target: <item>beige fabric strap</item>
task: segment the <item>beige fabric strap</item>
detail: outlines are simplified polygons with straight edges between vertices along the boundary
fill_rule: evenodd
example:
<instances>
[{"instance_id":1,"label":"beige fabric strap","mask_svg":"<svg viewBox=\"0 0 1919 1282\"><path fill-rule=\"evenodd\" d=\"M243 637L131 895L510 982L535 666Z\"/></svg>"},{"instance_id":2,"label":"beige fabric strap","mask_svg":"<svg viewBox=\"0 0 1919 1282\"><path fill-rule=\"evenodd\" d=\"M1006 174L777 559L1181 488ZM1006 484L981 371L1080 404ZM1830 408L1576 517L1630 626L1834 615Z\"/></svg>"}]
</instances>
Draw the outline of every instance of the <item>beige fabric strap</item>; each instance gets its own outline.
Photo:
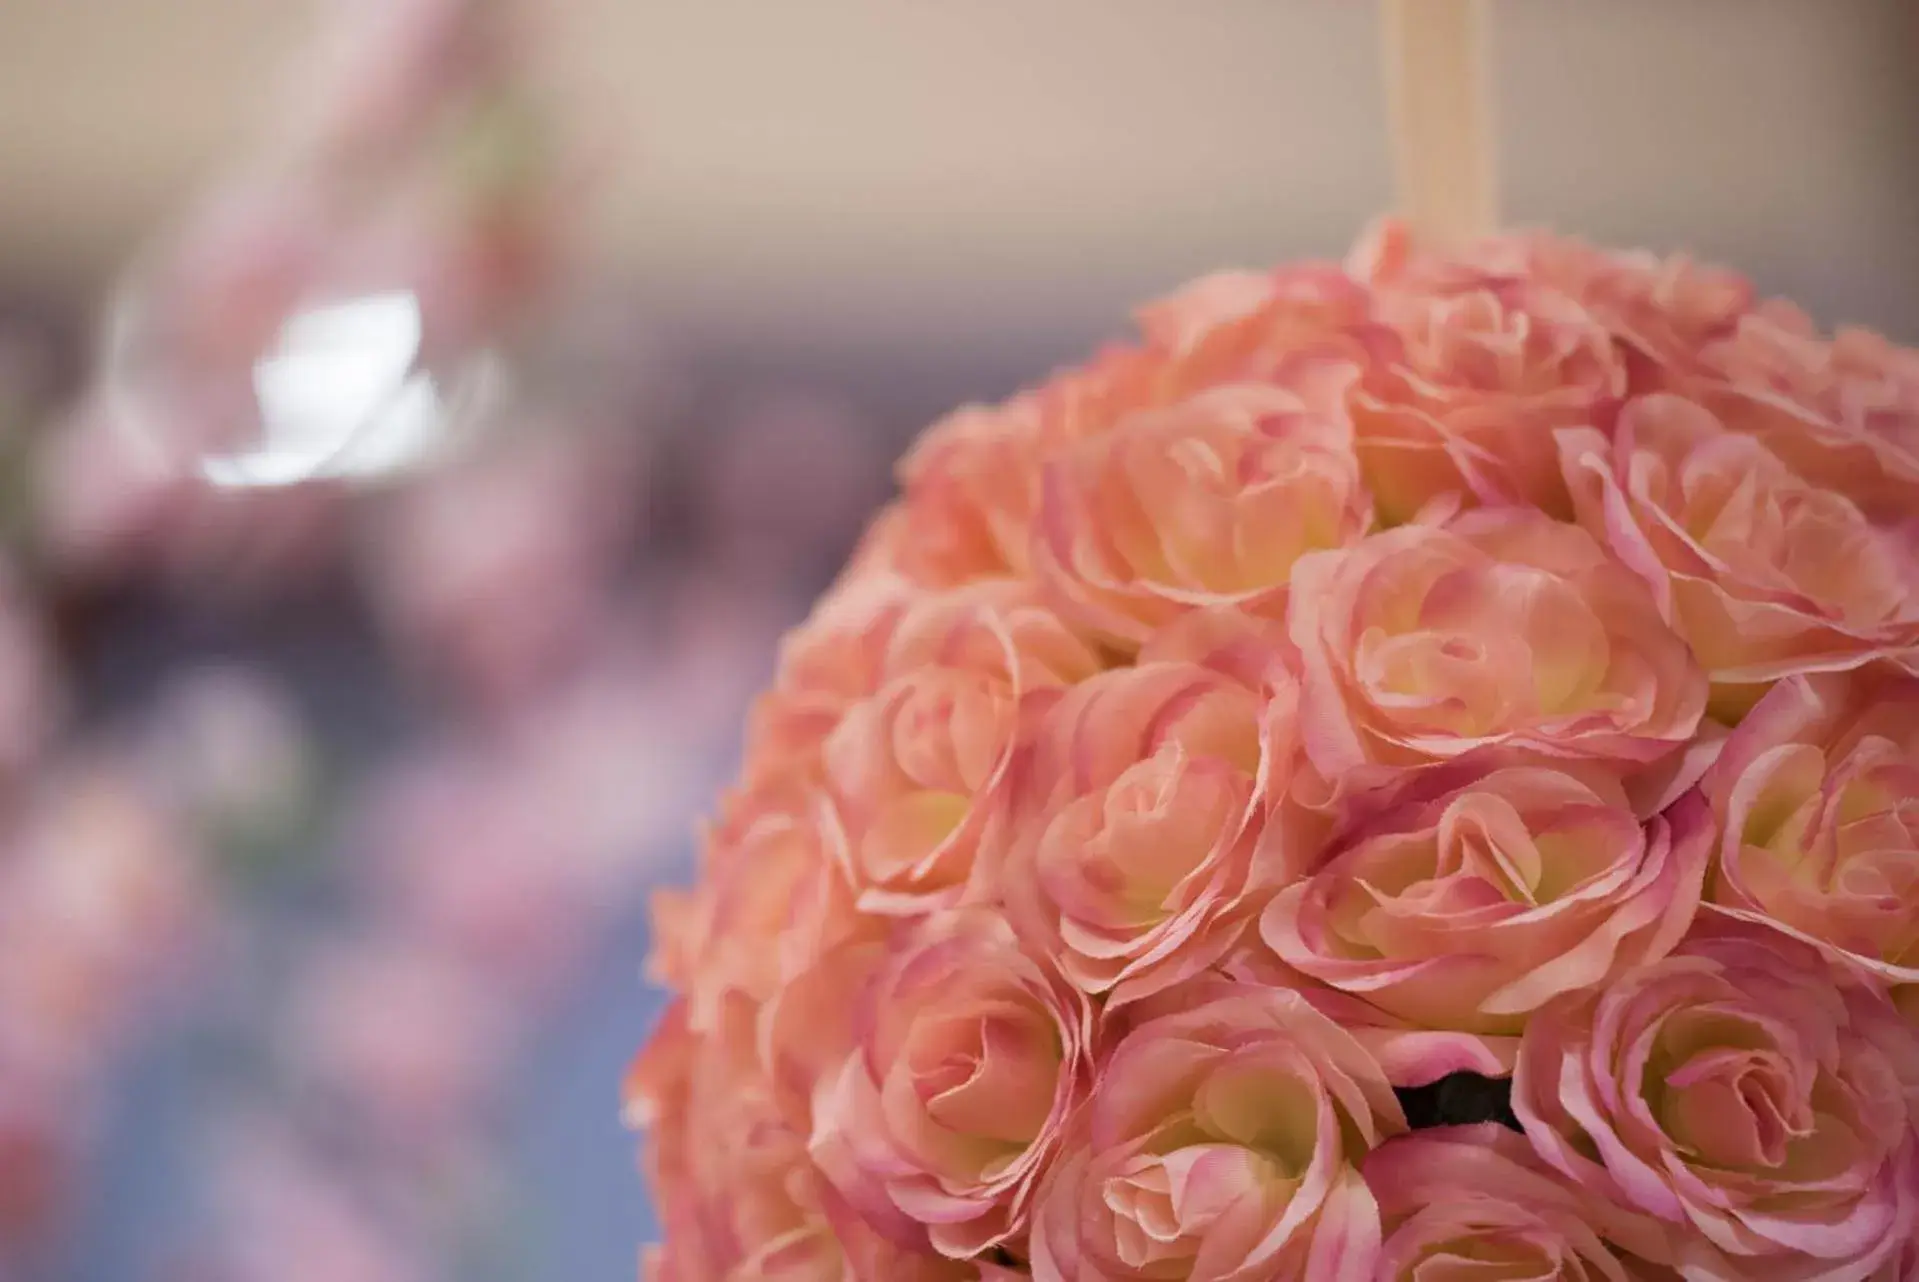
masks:
<instances>
[{"instance_id":1,"label":"beige fabric strap","mask_svg":"<svg viewBox=\"0 0 1919 1282\"><path fill-rule=\"evenodd\" d=\"M1487 51L1490 0L1382 0L1386 87L1399 210L1422 241L1435 247L1454 245L1495 230L1498 214Z\"/></svg>"}]
</instances>

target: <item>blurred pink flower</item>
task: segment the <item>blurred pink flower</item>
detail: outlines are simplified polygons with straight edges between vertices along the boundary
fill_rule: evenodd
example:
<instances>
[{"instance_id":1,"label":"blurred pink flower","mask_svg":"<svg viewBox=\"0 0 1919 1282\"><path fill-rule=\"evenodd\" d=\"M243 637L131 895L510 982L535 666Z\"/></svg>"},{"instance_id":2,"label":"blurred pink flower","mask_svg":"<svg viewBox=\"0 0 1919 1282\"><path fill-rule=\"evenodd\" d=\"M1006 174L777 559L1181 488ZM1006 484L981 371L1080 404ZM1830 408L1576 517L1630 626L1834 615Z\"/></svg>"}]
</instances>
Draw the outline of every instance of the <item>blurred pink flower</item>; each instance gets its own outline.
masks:
<instances>
[{"instance_id":1,"label":"blurred pink flower","mask_svg":"<svg viewBox=\"0 0 1919 1282\"><path fill-rule=\"evenodd\" d=\"M375 603L408 665L427 680L488 704L521 700L581 656L591 637L609 622L606 610L628 516L625 497L632 487L634 454L615 436L592 442L536 439L441 471L396 496L361 552L362 569Z\"/></svg>"}]
</instances>

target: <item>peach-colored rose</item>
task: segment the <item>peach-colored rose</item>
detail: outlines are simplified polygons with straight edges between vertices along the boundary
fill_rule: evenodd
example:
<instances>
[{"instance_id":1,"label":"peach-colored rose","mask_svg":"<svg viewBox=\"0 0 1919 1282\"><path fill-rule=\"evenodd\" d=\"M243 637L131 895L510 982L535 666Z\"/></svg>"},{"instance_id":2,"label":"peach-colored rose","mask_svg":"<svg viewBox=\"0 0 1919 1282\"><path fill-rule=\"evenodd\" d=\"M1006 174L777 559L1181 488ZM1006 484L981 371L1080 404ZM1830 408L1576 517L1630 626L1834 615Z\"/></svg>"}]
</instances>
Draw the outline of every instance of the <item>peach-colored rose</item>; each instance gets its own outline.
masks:
<instances>
[{"instance_id":1,"label":"peach-colored rose","mask_svg":"<svg viewBox=\"0 0 1919 1282\"><path fill-rule=\"evenodd\" d=\"M821 742L850 706L879 689L893 632L906 611L923 593L911 583L891 571L880 570L843 579L818 603L808 618L781 641L775 684L755 704L748 721L743 774L749 784L782 776L817 777Z\"/></svg>"},{"instance_id":2,"label":"peach-colored rose","mask_svg":"<svg viewBox=\"0 0 1919 1282\"><path fill-rule=\"evenodd\" d=\"M1625 370L1609 335L1578 304L1561 295L1528 285L1506 284L1447 292L1382 292L1377 311L1394 338L1353 396L1358 453L1384 519L1391 523L1409 519L1435 500L1530 504L1560 516L1568 506L1553 447L1554 429L1608 423L1625 385Z\"/></svg>"},{"instance_id":3,"label":"peach-colored rose","mask_svg":"<svg viewBox=\"0 0 1919 1282\"><path fill-rule=\"evenodd\" d=\"M1700 725L1707 685L1683 641L1661 620L1649 589L1580 530L1525 509L1475 509L1439 527L1413 525L1375 534L1347 551L1309 554L1294 569L1290 632L1303 657L1302 729L1306 752L1319 773L1344 793L1376 786L1399 769L1486 753L1651 763L1686 745Z\"/></svg>"},{"instance_id":4,"label":"peach-colored rose","mask_svg":"<svg viewBox=\"0 0 1919 1282\"><path fill-rule=\"evenodd\" d=\"M1076 687L1050 709L1018 774L1009 834L1012 852L1003 880L1014 921L1043 945L1072 984L1123 1003L1195 973L1219 957L1246 925L1257 889L1282 882L1305 855L1291 846L1281 798L1294 751L1296 688L1290 671L1274 665L1258 687L1197 663L1167 661L1110 671Z\"/></svg>"},{"instance_id":5,"label":"peach-colored rose","mask_svg":"<svg viewBox=\"0 0 1919 1282\"><path fill-rule=\"evenodd\" d=\"M1911 1093L1912 1035L1880 994L1834 975L1816 952L1784 937L1760 933L1700 936L1666 958L1630 972L1601 993L1561 999L1536 1014L1525 1035L1514 1083L1513 1106L1533 1147L1551 1167L1601 1197L1675 1226L1681 1252L1707 1244L1736 1262L1734 1278L1831 1279L1868 1277L1919 1233L1919 1124ZM1687 1276L1728 1276L1679 1262Z\"/></svg>"},{"instance_id":6,"label":"peach-colored rose","mask_svg":"<svg viewBox=\"0 0 1919 1282\"><path fill-rule=\"evenodd\" d=\"M1772 306L1758 301L1750 281L1737 273L1697 262L1685 255L1658 256L1647 252L1599 253L1582 270L1577 255L1554 254L1541 240L1532 256L1555 286L1573 294L1624 345L1633 391L1665 383L1673 371L1694 367L1700 347L1732 331L1745 316Z\"/></svg>"},{"instance_id":7,"label":"peach-colored rose","mask_svg":"<svg viewBox=\"0 0 1919 1282\"><path fill-rule=\"evenodd\" d=\"M1114 1282L1143 1277L1215 1282L1281 1278L1370 1279L1381 1239L1377 1208L1355 1166L1368 1148L1405 1128L1404 1116L1382 1073L1358 1043L1294 992L1219 981L1193 987L1193 1005L1135 1027L1117 1044L1101 1069L1098 1089L1041 1194L1031 1237L1031 1268L1036 1282Z\"/></svg>"},{"instance_id":8,"label":"peach-colored rose","mask_svg":"<svg viewBox=\"0 0 1919 1282\"><path fill-rule=\"evenodd\" d=\"M851 874L863 911L914 912L955 900L965 888L985 829L996 812L992 804L1012 756L1022 715L1037 694L1077 682L1100 669L1100 659L1035 600L1030 587L1006 580L980 580L962 588L923 597L904 613L891 635L874 695L851 706L824 741L823 789L835 806Z\"/></svg>"},{"instance_id":9,"label":"peach-colored rose","mask_svg":"<svg viewBox=\"0 0 1919 1282\"><path fill-rule=\"evenodd\" d=\"M1622 413L1612 441L1589 429L1563 433L1559 444L1581 522L1649 583L1663 613L1690 646L1715 683L1731 687L1734 702L1763 693L1762 685L1789 673L1850 668L1881 657L1919 658L1919 584L1903 548L1870 523L1850 499L1802 480L1753 437L1727 430L1709 410L1675 395L1657 394L1633 400Z\"/></svg>"},{"instance_id":10,"label":"peach-colored rose","mask_svg":"<svg viewBox=\"0 0 1919 1282\"><path fill-rule=\"evenodd\" d=\"M655 976L687 994L690 1016L697 1028L706 1028L726 999L739 995L757 1004L770 998L786 980L838 944L879 934L884 923L858 913L853 888L844 875L844 840L825 798L803 786L760 785L726 797L721 816L706 840L701 880L692 890L659 892L654 899L656 950L652 965Z\"/></svg>"},{"instance_id":11,"label":"peach-colored rose","mask_svg":"<svg viewBox=\"0 0 1919 1282\"><path fill-rule=\"evenodd\" d=\"M658 1282L717 1282L721 1279L763 1279L767 1282L849 1282L881 1278L923 1282L957 1282L969 1276L960 1266L929 1253L907 1251L879 1237L847 1211L806 1155L804 1137L781 1121L754 1063L751 1028L735 1010L708 1036L696 1034L676 1003L630 1072L624 1089L628 1122L648 1129L651 1140L648 1180L666 1240L646 1261L645 1276Z\"/></svg>"},{"instance_id":12,"label":"peach-colored rose","mask_svg":"<svg viewBox=\"0 0 1919 1282\"><path fill-rule=\"evenodd\" d=\"M1362 358L1376 337L1370 292L1335 265L1306 263L1267 272L1223 272L1204 277L1135 313L1147 341L1128 378L1119 384L1129 395L1124 410L1173 405L1207 388L1238 383L1272 382L1285 368L1297 364L1348 364Z\"/></svg>"},{"instance_id":13,"label":"peach-colored rose","mask_svg":"<svg viewBox=\"0 0 1919 1282\"><path fill-rule=\"evenodd\" d=\"M1457 1072L1492 1078L1510 1077L1517 1054L1518 1038L1428 1028L1401 1019L1362 998L1327 985L1281 962L1256 934L1240 940L1216 966L1193 983L1204 984L1216 973L1243 984L1296 992L1362 1046L1395 1088L1421 1088ZM1107 1019L1110 1028L1178 1009L1185 1000L1189 986L1179 984Z\"/></svg>"},{"instance_id":14,"label":"peach-colored rose","mask_svg":"<svg viewBox=\"0 0 1919 1282\"><path fill-rule=\"evenodd\" d=\"M1109 345L1083 366L1061 372L1013 404L1035 419L1043 460L1106 432L1135 414L1174 407L1209 389L1236 384L1288 383L1292 367L1355 364L1365 357L1370 294L1334 266L1309 264L1265 273L1222 273L1203 279L1137 312L1145 342L1133 345Z\"/></svg>"},{"instance_id":15,"label":"peach-colored rose","mask_svg":"<svg viewBox=\"0 0 1919 1282\"><path fill-rule=\"evenodd\" d=\"M1351 332L1365 317L1369 304L1366 291L1332 267L1319 266L1264 273L1219 273L1139 311L1143 344L1110 346L1080 367L1059 372L1041 386L997 406L967 405L929 429L900 465L903 499L885 514L861 550L860 563L885 566L922 585L949 586L977 578L1027 574L1044 466L1052 455L1105 432L1135 413L1173 406L1207 389L1237 382L1266 382L1289 358L1355 353Z\"/></svg>"},{"instance_id":16,"label":"peach-colored rose","mask_svg":"<svg viewBox=\"0 0 1919 1282\"><path fill-rule=\"evenodd\" d=\"M1709 817L1695 797L1642 825L1616 782L1598 771L1587 777L1557 769L1514 767L1494 771L1406 804L1372 822L1308 878L1282 889L1261 918L1261 936L1284 963L1422 1028L1500 1034L1518 1033L1533 1010L1556 996L1599 986L1627 966L1664 955L1677 945L1695 914L1712 838Z\"/></svg>"},{"instance_id":17,"label":"peach-colored rose","mask_svg":"<svg viewBox=\"0 0 1919 1282\"><path fill-rule=\"evenodd\" d=\"M1381 1282L1480 1282L1488 1278L1569 1279L1582 1282L1677 1282L1679 1275L1660 1262L1671 1257L1667 1231L1655 1219L1631 1214L1594 1198L1542 1163L1520 1135L1493 1123L1418 1131L1392 1139L1366 1157L1361 1169L1379 1204L1385 1239L1375 1277Z\"/></svg>"},{"instance_id":18,"label":"peach-colored rose","mask_svg":"<svg viewBox=\"0 0 1919 1282\"><path fill-rule=\"evenodd\" d=\"M1806 317L1786 307L1743 318L1734 332L1704 352L1705 371L1683 385L1717 411L1731 428L1753 435L1809 483L1845 494L1876 519L1907 520L1919 509L1919 352L1900 348L1865 330L1847 330L1828 343Z\"/></svg>"},{"instance_id":19,"label":"peach-colored rose","mask_svg":"<svg viewBox=\"0 0 1919 1282\"><path fill-rule=\"evenodd\" d=\"M1791 934L1888 983L1919 983L1919 680L1883 670L1794 677L1775 686L1732 735L1701 785L1718 816L1722 839L1706 897L1724 913Z\"/></svg>"},{"instance_id":20,"label":"peach-colored rose","mask_svg":"<svg viewBox=\"0 0 1919 1282\"><path fill-rule=\"evenodd\" d=\"M904 495L886 537L890 561L918 583L952 585L973 579L1025 573L1036 507L1041 456L1038 397L1030 392L999 407L967 406L929 429L898 467Z\"/></svg>"},{"instance_id":21,"label":"peach-colored rose","mask_svg":"<svg viewBox=\"0 0 1919 1282\"><path fill-rule=\"evenodd\" d=\"M925 1244L954 1259L975 1255L1022 1232L1036 1181L1055 1151L1062 1129L1090 1086L1091 1009L1087 1001L1026 952L1001 917L977 907L935 915L919 923L883 962L862 992L845 994L859 1009L855 1045L813 1088L810 1153L852 1208L883 1236L912 1248Z\"/></svg>"},{"instance_id":22,"label":"peach-colored rose","mask_svg":"<svg viewBox=\"0 0 1919 1282\"><path fill-rule=\"evenodd\" d=\"M1579 240L1529 230L1490 236L1453 253L1439 253L1417 244L1404 221L1387 218L1363 235L1348 260L1348 270L1376 287L1460 292L1518 286L1555 293L1578 305L1617 341L1633 392L1668 385L1676 372L1697 369L1702 348L1731 334L1743 316L1758 309L1752 284L1737 273L1702 265L1682 255L1662 257L1646 252L1611 252Z\"/></svg>"},{"instance_id":23,"label":"peach-colored rose","mask_svg":"<svg viewBox=\"0 0 1919 1282\"><path fill-rule=\"evenodd\" d=\"M1371 520L1371 504L1360 482L1343 397L1355 369L1325 364L1300 371L1289 386L1237 383L1212 389L1167 409L1134 415L1053 463L1046 476L1034 554L1036 572L1063 614L1103 641L1129 649L1185 610L1202 605L1233 605L1249 611L1278 614L1283 608L1290 567L1305 551L1346 545L1364 534Z\"/></svg>"}]
</instances>

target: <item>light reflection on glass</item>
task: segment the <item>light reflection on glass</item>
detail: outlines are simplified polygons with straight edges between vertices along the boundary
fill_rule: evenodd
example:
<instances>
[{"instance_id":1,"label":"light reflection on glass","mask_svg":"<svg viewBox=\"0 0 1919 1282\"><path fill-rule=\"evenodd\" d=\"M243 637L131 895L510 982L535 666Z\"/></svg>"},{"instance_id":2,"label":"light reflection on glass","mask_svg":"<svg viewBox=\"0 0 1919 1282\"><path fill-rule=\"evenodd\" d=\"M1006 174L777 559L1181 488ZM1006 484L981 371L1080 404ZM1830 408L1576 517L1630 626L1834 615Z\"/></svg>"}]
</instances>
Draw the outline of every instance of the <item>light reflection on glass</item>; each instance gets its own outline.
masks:
<instances>
[{"instance_id":1,"label":"light reflection on glass","mask_svg":"<svg viewBox=\"0 0 1919 1282\"><path fill-rule=\"evenodd\" d=\"M268 488L334 478L366 479L410 472L442 456L456 427L486 407L498 394L502 373L492 357L476 357L459 371L450 395L419 362L423 324L417 296L397 290L313 308L292 316L282 327L276 348L253 366L252 380L262 439L243 450L204 456L196 467L203 479L222 488Z\"/></svg>"}]
</instances>

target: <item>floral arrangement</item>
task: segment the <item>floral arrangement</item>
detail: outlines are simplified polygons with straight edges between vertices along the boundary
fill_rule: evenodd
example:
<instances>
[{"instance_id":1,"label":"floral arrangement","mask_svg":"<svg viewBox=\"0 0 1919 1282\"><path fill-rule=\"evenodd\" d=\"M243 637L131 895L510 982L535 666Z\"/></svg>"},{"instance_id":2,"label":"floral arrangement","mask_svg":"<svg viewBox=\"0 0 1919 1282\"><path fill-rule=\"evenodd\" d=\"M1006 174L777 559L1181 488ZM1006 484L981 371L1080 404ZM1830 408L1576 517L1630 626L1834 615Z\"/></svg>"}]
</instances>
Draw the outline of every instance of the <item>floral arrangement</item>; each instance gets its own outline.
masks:
<instances>
[{"instance_id":1,"label":"floral arrangement","mask_svg":"<svg viewBox=\"0 0 1919 1282\"><path fill-rule=\"evenodd\" d=\"M644 1127L665 1240L648 1258L651 1279L1447 1279L1523 1277L1857 1280L1919 1278L1919 354L1857 329L1832 335L1725 271L1526 233L1440 254L1387 222L1342 262L1209 277L1140 313L1141 336L996 407L968 407L931 429L901 466L902 488L834 589L783 646L776 682L751 715L743 775L709 828L698 883L658 902L656 972L678 996L630 1075L628 1114Z\"/></svg>"}]
</instances>

